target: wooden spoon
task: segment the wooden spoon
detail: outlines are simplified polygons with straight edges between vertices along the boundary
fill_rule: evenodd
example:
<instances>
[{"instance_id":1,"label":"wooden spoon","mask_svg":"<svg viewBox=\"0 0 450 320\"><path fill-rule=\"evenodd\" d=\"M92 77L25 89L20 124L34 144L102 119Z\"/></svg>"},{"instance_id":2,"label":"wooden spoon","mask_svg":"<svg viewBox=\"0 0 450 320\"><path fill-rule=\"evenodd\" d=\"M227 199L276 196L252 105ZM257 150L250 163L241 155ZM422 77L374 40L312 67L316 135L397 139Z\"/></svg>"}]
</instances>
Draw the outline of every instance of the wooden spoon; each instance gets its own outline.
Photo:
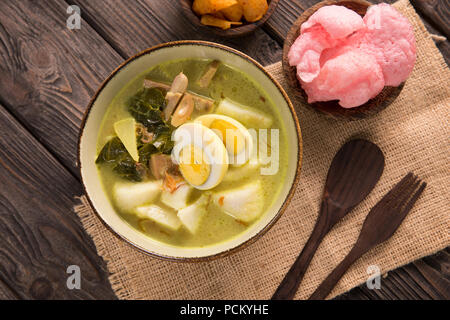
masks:
<instances>
[{"instance_id":1,"label":"wooden spoon","mask_svg":"<svg viewBox=\"0 0 450 320\"><path fill-rule=\"evenodd\" d=\"M320 285L311 296L309 300L325 299L352 264L368 251L377 245L387 240L393 235L422 193L427 185L411 173L409 173L387 194L371 209L364 222L358 239L349 253L333 271Z\"/></svg>"},{"instance_id":2,"label":"wooden spoon","mask_svg":"<svg viewBox=\"0 0 450 320\"><path fill-rule=\"evenodd\" d=\"M381 176L384 168L384 157L382 151L374 144L365 140L358 139L347 142L338 152L335 156L329 169L323 194L321 206L318 219L312 232L302 251L288 272L272 297L273 300L292 299L295 295L301 281L321 241L334 225L366 197L374 187Z\"/></svg>"}]
</instances>

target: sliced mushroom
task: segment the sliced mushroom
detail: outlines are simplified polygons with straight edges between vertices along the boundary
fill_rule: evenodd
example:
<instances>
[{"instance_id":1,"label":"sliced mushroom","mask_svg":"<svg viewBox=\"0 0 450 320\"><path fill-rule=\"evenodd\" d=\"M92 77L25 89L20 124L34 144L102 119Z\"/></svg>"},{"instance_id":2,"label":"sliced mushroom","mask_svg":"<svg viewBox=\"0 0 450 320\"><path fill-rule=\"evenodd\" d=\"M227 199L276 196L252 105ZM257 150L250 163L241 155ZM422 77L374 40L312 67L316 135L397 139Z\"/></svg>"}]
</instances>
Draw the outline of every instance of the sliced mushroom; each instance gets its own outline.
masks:
<instances>
[{"instance_id":1,"label":"sliced mushroom","mask_svg":"<svg viewBox=\"0 0 450 320\"><path fill-rule=\"evenodd\" d=\"M185 94L183 98L181 100L172 116L171 122L172 126L177 127L181 125L190 119L190 117L194 109L194 101L192 97L192 95L189 95Z\"/></svg>"},{"instance_id":2,"label":"sliced mushroom","mask_svg":"<svg viewBox=\"0 0 450 320\"><path fill-rule=\"evenodd\" d=\"M188 85L188 78L182 72L177 75L174 79L170 88L166 95L166 106L164 110L164 116L166 121L168 121L173 112L178 104L178 103L186 90Z\"/></svg>"},{"instance_id":3,"label":"sliced mushroom","mask_svg":"<svg viewBox=\"0 0 450 320\"><path fill-rule=\"evenodd\" d=\"M207 66L206 71L202 76L197 82L197 83L200 87L201 88L208 88L212 80L215 75L220 64L220 61L216 60L214 60Z\"/></svg>"},{"instance_id":4,"label":"sliced mushroom","mask_svg":"<svg viewBox=\"0 0 450 320\"><path fill-rule=\"evenodd\" d=\"M208 113L212 112L215 100L195 94L191 94L194 102L195 109L200 112Z\"/></svg>"},{"instance_id":5,"label":"sliced mushroom","mask_svg":"<svg viewBox=\"0 0 450 320\"><path fill-rule=\"evenodd\" d=\"M157 88L162 89L167 92L170 88L170 85L164 83L158 82L156 82L152 80L148 79L144 79L144 87L149 89L152 88Z\"/></svg>"},{"instance_id":6,"label":"sliced mushroom","mask_svg":"<svg viewBox=\"0 0 450 320\"><path fill-rule=\"evenodd\" d=\"M166 95L166 106L164 110L164 117L167 122L181 99L183 95L182 93L178 93L168 92Z\"/></svg>"},{"instance_id":7,"label":"sliced mushroom","mask_svg":"<svg viewBox=\"0 0 450 320\"><path fill-rule=\"evenodd\" d=\"M182 72L180 72L174 79L172 83L169 91L172 92L176 92L183 93L186 91L188 84L188 79L186 75Z\"/></svg>"},{"instance_id":8,"label":"sliced mushroom","mask_svg":"<svg viewBox=\"0 0 450 320\"><path fill-rule=\"evenodd\" d=\"M196 94L188 91L183 95L187 96L191 96L194 102L194 108L198 111L204 113L211 113L215 102L213 99ZM170 86L164 83L154 81L149 79L144 79L144 88L159 88L169 92ZM171 99L177 99L177 96ZM166 94L166 99L168 98Z\"/></svg>"},{"instance_id":9,"label":"sliced mushroom","mask_svg":"<svg viewBox=\"0 0 450 320\"><path fill-rule=\"evenodd\" d=\"M166 173L174 164L172 160L170 155L160 154L152 154L150 160L150 167L152 175L157 179L162 179L165 177Z\"/></svg>"}]
</instances>

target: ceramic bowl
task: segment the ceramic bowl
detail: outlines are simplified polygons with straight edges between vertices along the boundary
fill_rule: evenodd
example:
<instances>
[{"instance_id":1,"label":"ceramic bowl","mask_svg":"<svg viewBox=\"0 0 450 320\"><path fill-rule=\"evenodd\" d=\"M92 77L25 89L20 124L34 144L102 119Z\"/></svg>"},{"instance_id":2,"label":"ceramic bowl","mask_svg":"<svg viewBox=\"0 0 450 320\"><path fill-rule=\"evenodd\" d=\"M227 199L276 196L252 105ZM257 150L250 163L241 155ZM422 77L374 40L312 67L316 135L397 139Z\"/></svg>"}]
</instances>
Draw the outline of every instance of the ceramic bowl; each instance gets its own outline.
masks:
<instances>
[{"instance_id":1,"label":"ceramic bowl","mask_svg":"<svg viewBox=\"0 0 450 320\"><path fill-rule=\"evenodd\" d=\"M299 124L291 102L283 89L264 69L258 62L238 51L228 47L214 43L199 41L181 41L167 43L148 49L127 60L114 71L103 83L93 97L85 113L80 132L78 148L78 161L85 191L92 207L107 227L118 236L130 244L148 254L161 258L179 261L203 261L229 254L253 242L268 230L282 214L292 196L299 179L302 155L302 140ZM183 58L200 58L217 59L246 73L248 77L257 82L269 96L277 107L284 122L288 138L288 164L286 178L278 197L259 220L254 223L243 233L227 241L213 245L199 248L185 248L173 246L157 241L140 232L127 223L114 209L107 196L103 190L95 162L97 138L103 117L112 100L124 86L144 71L163 62Z\"/></svg>"}]
</instances>

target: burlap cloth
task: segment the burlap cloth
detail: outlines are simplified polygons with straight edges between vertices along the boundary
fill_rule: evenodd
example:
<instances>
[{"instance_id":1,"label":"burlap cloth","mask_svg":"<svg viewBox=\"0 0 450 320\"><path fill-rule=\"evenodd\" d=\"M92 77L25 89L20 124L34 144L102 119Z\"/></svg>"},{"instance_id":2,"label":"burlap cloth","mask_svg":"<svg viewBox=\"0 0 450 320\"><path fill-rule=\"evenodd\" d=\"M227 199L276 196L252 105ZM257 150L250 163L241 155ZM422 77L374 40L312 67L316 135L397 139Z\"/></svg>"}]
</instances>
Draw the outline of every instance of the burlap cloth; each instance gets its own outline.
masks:
<instances>
[{"instance_id":1,"label":"burlap cloth","mask_svg":"<svg viewBox=\"0 0 450 320\"><path fill-rule=\"evenodd\" d=\"M317 217L323 185L329 165L334 155L343 143L352 137L364 137L379 145L386 157L385 170L379 182L368 198L343 219L326 237L314 257L296 296L297 299L305 299L345 256L357 238L364 219L371 207L398 181L410 170L429 183L423 195L392 238L369 252L353 265L336 286L329 298L344 292L368 280L367 266L377 264L383 273L440 250L450 245L449 186L449 140L450 72L424 25L407 0L401 0L394 5L413 23L417 42L417 63L401 94L391 106L371 119L349 122L328 119L304 106L301 102L293 99L300 121L304 141L304 157L300 181L289 207L281 218L267 234L250 246L230 256L210 262L200 263L178 263L162 261L143 254L118 239L107 230L90 208L85 197L81 197L82 204L75 209L88 233L92 236L99 254L107 261L112 286L119 298L128 299L269 299L307 240ZM282 73L281 62L267 67L268 71L290 92Z\"/></svg>"}]
</instances>

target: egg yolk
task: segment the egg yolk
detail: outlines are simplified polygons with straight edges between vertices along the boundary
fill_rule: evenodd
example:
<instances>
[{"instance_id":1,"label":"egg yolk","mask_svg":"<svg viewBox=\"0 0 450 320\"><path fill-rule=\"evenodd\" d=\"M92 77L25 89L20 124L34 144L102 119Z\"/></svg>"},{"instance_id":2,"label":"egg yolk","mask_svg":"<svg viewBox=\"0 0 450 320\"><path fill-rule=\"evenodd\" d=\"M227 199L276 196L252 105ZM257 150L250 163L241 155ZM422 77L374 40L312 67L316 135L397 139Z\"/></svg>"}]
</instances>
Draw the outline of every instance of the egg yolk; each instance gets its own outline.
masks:
<instances>
[{"instance_id":1,"label":"egg yolk","mask_svg":"<svg viewBox=\"0 0 450 320\"><path fill-rule=\"evenodd\" d=\"M244 149L245 145L245 139L243 135L236 126L224 120L220 119L216 119L210 124L210 129L215 130L221 134L222 141L223 141L229 153L236 155L240 153Z\"/></svg>"},{"instance_id":2,"label":"egg yolk","mask_svg":"<svg viewBox=\"0 0 450 320\"><path fill-rule=\"evenodd\" d=\"M193 145L189 145L182 149L180 153L180 159L179 168L184 178L190 183L195 186L199 186L205 183L208 178L210 174L211 168L207 158L204 153L203 150Z\"/></svg>"}]
</instances>

